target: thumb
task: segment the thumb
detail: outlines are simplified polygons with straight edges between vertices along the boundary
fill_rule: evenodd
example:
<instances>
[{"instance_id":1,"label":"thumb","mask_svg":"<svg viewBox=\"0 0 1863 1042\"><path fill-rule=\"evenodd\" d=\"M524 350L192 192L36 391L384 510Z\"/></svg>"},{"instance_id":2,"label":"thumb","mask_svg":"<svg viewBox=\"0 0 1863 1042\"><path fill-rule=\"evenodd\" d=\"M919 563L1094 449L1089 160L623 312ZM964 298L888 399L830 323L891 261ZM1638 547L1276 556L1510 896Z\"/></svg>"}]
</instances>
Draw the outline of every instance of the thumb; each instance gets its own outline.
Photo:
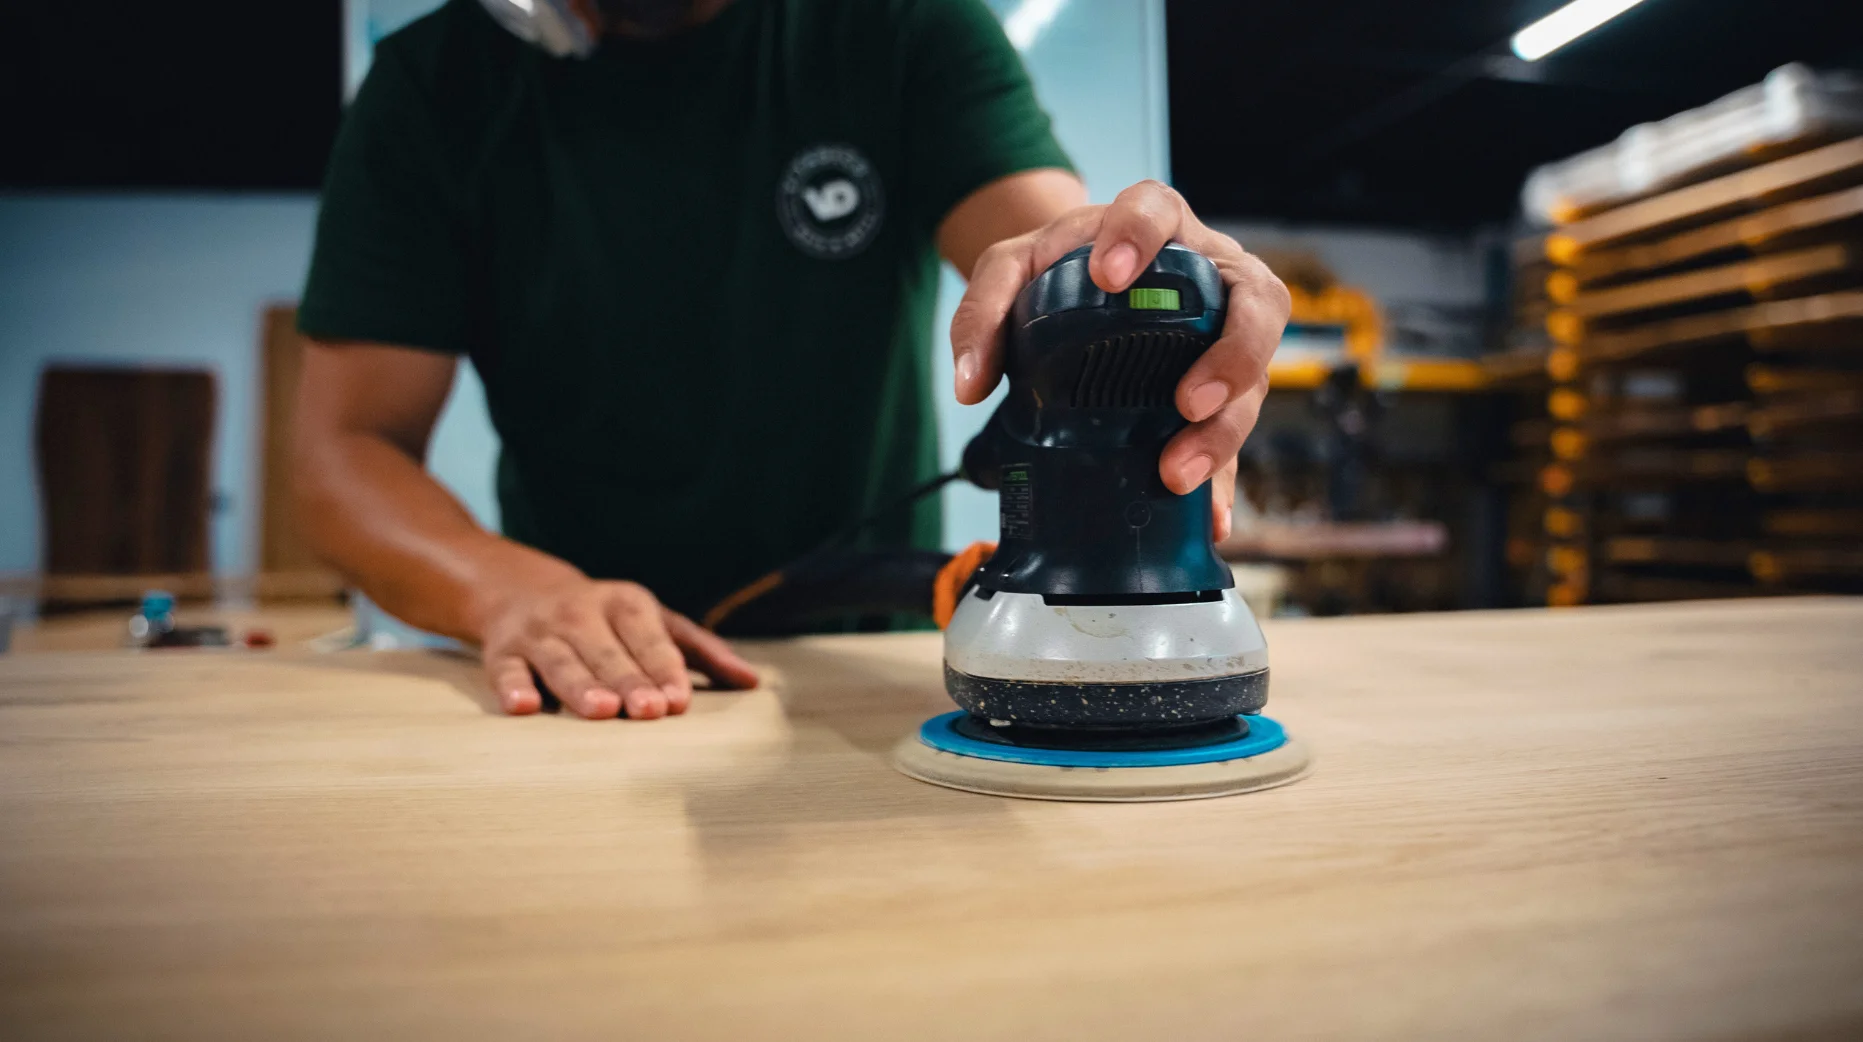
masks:
<instances>
[{"instance_id":1,"label":"thumb","mask_svg":"<svg viewBox=\"0 0 1863 1042\"><path fill-rule=\"evenodd\" d=\"M749 690L758 686L761 680L754 668L737 654L724 639L698 625L684 615L669 610L665 612L665 621L669 634L685 655L689 665L704 674L717 686L732 690Z\"/></svg>"}]
</instances>

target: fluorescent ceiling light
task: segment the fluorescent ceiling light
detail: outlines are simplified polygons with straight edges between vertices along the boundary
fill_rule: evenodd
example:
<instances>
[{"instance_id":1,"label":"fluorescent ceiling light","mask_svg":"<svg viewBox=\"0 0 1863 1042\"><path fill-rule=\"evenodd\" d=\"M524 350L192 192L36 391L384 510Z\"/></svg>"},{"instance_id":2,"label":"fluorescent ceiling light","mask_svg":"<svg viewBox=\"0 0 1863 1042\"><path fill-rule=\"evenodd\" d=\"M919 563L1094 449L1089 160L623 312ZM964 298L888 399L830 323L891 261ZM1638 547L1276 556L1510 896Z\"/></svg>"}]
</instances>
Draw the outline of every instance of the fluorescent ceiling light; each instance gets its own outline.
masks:
<instances>
[{"instance_id":1,"label":"fluorescent ceiling light","mask_svg":"<svg viewBox=\"0 0 1863 1042\"><path fill-rule=\"evenodd\" d=\"M1517 32L1511 39L1511 47L1516 55L1526 61L1537 61L1635 6L1643 0L1573 0L1566 5Z\"/></svg>"},{"instance_id":2,"label":"fluorescent ceiling light","mask_svg":"<svg viewBox=\"0 0 1863 1042\"><path fill-rule=\"evenodd\" d=\"M1026 51L1055 18L1066 0L1021 0L1020 4L1003 19L1004 32L1017 51Z\"/></svg>"}]
</instances>

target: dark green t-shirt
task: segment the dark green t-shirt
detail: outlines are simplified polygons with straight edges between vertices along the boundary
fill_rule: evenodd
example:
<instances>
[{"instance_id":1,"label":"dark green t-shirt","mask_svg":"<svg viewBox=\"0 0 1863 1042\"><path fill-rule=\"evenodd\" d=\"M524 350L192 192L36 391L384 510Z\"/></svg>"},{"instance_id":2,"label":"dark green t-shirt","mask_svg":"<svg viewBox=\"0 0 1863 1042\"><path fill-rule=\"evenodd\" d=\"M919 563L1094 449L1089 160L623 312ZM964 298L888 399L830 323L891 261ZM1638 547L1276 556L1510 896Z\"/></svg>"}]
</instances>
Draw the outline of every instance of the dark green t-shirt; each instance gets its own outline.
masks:
<instances>
[{"instance_id":1,"label":"dark green t-shirt","mask_svg":"<svg viewBox=\"0 0 1863 1042\"><path fill-rule=\"evenodd\" d=\"M299 326L316 337L384 342L469 356L483 378L492 421L503 442L497 482L506 533L600 576L638 579L676 608L696 612L936 472L937 459L929 371L930 322L938 280L934 230L955 203L989 181L1025 169L1068 166L1015 53L980 0L737 0L709 23L663 43L609 39L587 60L555 58L505 32L472 0L456 0L383 40L340 133L330 164ZM932 500L875 533L887 545L936 545L938 504Z\"/></svg>"}]
</instances>

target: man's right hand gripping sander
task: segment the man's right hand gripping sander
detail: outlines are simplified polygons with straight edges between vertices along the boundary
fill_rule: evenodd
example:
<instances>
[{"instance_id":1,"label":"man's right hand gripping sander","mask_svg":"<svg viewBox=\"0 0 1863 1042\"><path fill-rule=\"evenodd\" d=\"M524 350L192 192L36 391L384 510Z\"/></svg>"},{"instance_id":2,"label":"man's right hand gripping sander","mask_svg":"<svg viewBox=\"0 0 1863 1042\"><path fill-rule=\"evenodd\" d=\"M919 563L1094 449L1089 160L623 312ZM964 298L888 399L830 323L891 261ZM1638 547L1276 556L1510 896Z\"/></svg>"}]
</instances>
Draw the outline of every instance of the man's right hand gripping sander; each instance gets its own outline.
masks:
<instances>
[{"instance_id":1,"label":"man's right hand gripping sander","mask_svg":"<svg viewBox=\"0 0 1863 1042\"><path fill-rule=\"evenodd\" d=\"M1222 796L1286 784L1306 774L1312 757L1262 711L1268 691L1267 649L1260 630L1213 545L1210 485L1180 496L1162 485L1159 454L1186 422L1174 405L1175 388L1190 365L1219 335L1226 312L1226 291L1214 264L1195 251L1171 243L1125 293L1105 293L1088 276L1089 247L1071 251L1028 285L1015 303L1006 358L1008 396L963 457L966 477L1000 493L1000 545L961 593L945 634L945 687L961 710L932 718L894 749L894 766L914 778L949 787L1007 796L1086 801L1151 801Z\"/></svg>"}]
</instances>

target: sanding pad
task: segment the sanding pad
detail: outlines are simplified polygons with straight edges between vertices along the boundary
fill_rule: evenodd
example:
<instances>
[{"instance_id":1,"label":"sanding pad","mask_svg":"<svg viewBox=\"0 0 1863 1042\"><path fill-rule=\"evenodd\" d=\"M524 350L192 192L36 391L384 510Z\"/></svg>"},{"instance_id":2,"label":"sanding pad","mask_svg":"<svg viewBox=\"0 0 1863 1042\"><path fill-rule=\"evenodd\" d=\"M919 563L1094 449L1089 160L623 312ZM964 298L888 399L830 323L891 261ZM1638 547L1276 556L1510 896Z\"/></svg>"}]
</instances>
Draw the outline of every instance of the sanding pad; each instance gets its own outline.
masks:
<instances>
[{"instance_id":1,"label":"sanding pad","mask_svg":"<svg viewBox=\"0 0 1863 1042\"><path fill-rule=\"evenodd\" d=\"M1013 747L981 742L963 735L952 726L965 715L961 712L935 717L894 746L891 760L896 769L915 779L951 788L1007 797L1088 802L1143 802L1209 798L1266 789L1295 781L1309 773L1314 759L1305 745L1286 735L1278 723L1266 717L1248 716L1249 734L1234 741L1185 749L1108 752Z\"/></svg>"}]
</instances>

